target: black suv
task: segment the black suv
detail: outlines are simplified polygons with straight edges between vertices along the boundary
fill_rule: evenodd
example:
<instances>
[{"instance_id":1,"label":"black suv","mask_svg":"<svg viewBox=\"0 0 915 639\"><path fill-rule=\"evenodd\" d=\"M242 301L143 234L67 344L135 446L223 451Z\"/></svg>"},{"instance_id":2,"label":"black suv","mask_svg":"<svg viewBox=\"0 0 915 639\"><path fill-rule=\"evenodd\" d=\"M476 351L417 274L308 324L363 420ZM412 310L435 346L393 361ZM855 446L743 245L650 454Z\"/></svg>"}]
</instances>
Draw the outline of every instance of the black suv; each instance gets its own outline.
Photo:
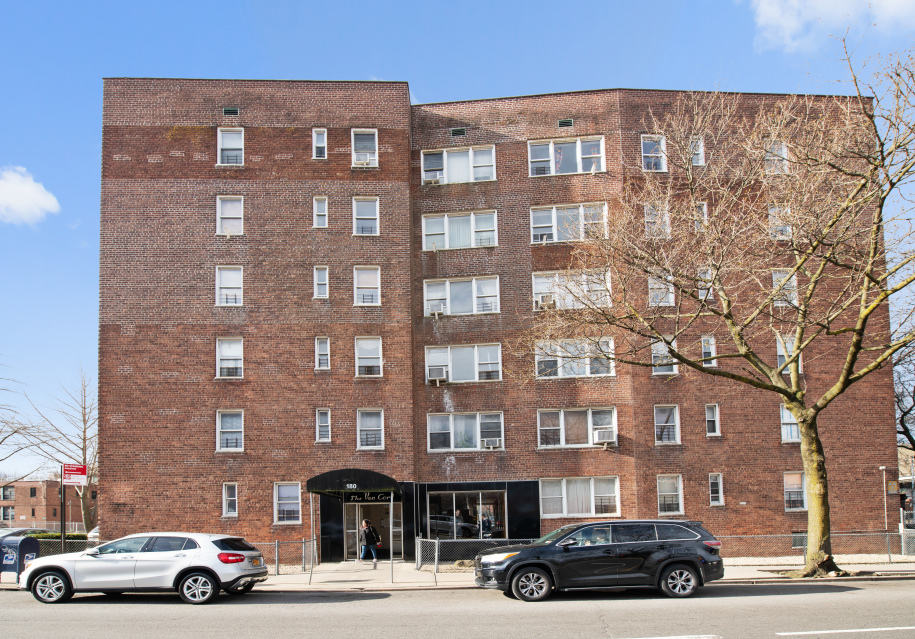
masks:
<instances>
[{"instance_id":1,"label":"black suv","mask_svg":"<svg viewBox=\"0 0 915 639\"><path fill-rule=\"evenodd\" d=\"M604 588L613 587L657 587L670 597L688 597L707 582L722 578L724 574L723 562L719 554L720 542L696 521L640 520L626 521L591 522L564 526L529 544L487 549L475 557L476 584L482 587L510 590L519 600L536 601L545 599L556 589Z\"/></svg>"}]
</instances>

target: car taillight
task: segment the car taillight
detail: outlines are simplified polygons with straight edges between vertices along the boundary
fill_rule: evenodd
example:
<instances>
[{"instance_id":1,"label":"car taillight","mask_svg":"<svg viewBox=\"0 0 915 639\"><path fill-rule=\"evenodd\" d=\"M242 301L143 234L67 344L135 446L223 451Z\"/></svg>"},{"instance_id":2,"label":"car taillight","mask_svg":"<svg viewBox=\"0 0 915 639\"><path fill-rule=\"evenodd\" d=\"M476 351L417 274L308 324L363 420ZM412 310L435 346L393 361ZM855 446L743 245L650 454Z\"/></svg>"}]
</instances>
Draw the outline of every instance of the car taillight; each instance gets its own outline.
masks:
<instances>
[{"instance_id":1,"label":"car taillight","mask_svg":"<svg viewBox=\"0 0 915 639\"><path fill-rule=\"evenodd\" d=\"M226 564L239 563L244 562L246 558L245 556L237 553L227 553L223 552L218 554L218 558L221 562Z\"/></svg>"},{"instance_id":2,"label":"car taillight","mask_svg":"<svg viewBox=\"0 0 915 639\"><path fill-rule=\"evenodd\" d=\"M717 540L712 540L714 541L704 541L703 543L708 547L713 550L718 550L721 548L722 544L721 542Z\"/></svg>"}]
</instances>

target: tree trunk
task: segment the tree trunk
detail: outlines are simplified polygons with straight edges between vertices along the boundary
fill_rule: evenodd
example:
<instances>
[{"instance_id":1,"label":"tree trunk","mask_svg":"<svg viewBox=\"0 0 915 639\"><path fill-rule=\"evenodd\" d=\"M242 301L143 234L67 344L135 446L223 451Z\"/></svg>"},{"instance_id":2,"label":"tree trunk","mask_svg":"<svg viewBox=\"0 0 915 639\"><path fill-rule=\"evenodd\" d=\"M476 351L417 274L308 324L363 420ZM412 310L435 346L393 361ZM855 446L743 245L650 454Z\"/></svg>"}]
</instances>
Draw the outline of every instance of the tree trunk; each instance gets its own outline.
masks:
<instances>
[{"instance_id":1,"label":"tree trunk","mask_svg":"<svg viewBox=\"0 0 915 639\"><path fill-rule=\"evenodd\" d=\"M86 533L90 532L97 525L96 518L96 508L90 505L91 492L89 487L84 487L79 496L82 520Z\"/></svg>"}]
</instances>

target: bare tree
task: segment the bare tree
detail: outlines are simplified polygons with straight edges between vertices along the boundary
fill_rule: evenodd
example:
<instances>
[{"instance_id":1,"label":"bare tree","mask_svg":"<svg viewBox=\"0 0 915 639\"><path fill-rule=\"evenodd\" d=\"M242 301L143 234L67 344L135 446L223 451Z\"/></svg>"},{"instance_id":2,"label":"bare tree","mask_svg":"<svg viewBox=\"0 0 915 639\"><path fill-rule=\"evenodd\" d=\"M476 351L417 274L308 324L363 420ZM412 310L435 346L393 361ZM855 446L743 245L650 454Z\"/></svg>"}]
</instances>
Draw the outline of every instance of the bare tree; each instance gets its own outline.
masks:
<instances>
[{"instance_id":1,"label":"bare tree","mask_svg":"<svg viewBox=\"0 0 915 639\"><path fill-rule=\"evenodd\" d=\"M25 440L24 435L30 428L30 424L21 420L14 407L5 403L0 403L0 465L21 453L27 452L30 447L29 443ZM41 463L38 466L25 472L5 473L0 478L0 487L5 486L20 480L34 473L42 468ZM0 388L0 394L7 394L11 392L8 388ZM12 381L3 379L0 383Z\"/></svg>"},{"instance_id":2,"label":"bare tree","mask_svg":"<svg viewBox=\"0 0 915 639\"><path fill-rule=\"evenodd\" d=\"M606 359L667 372L708 375L773 393L795 421L803 461L808 517L808 544L804 576L838 570L832 558L826 458L816 418L852 385L891 363L894 355L914 342L909 288L915 278L911 208L903 196L915 176L915 61L911 53L888 59L869 82L862 79L845 50L853 95L846 97L773 96L766 98L717 93L685 94L665 111L646 115L640 166L625 166L619 200L611 204L607 233L592 233L573 253L570 269L553 280L553 299L543 305L521 348L543 362L554 362L557 349L564 350L564 361ZM819 396L809 395L802 366L817 365L817 375L831 381ZM898 330L890 331L889 303L897 300ZM716 346L703 341L703 336L717 336ZM831 354L814 362L812 352Z\"/></svg>"},{"instance_id":3,"label":"bare tree","mask_svg":"<svg viewBox=\"0 0 915 639\"><path fill-rule=\"evenodd\" d=\"M53 412L41 409L29 400L39 419L30 422L30 428L22 434L22 440L30 446L33 453L57 464L69 463L85 465L87 469L88 485L84 487L76 487L84 526L87 531L95 527L97 522L97 510L90 500L92 487L98 483L98 402L89 377L81 371L78 387L74 389L63 388L65 397L59 398Z\"/></svg>"},{"instance_id":4,"label":"bare tree","mask_svg":"<svg viewBox=\"0 0 915 639\"><path fill-rule=\"evenodd\" d=\"M906 450L910 453L915 452L915 367L915 361L910 351L904 357L898 358L894 366L894 389L896 405L897 433L897 441L899 447Z\"/></svg>"}]
</instances>

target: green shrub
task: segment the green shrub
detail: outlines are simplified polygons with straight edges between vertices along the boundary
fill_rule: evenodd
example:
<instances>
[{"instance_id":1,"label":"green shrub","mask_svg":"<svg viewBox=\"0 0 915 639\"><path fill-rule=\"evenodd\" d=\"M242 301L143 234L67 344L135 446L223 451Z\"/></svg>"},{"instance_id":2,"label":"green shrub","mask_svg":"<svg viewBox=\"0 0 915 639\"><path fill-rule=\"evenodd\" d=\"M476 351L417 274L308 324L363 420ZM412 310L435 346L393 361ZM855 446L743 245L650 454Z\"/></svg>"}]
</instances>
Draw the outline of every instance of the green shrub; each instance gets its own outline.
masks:
<instances>
[{"instance_id":1,"label":"green shrub","mask_svg":"<svg viewBox=\"0 0 915 639\"><path fill-rule=\"evenodd\" d=\"M36 539L54 539L59 540L61 536L59 532L48 532L44 533L35 533L27 535ZM87 537L86 533L66 533L66 540L86 540Z\"/></svg>"}]
</instances>

